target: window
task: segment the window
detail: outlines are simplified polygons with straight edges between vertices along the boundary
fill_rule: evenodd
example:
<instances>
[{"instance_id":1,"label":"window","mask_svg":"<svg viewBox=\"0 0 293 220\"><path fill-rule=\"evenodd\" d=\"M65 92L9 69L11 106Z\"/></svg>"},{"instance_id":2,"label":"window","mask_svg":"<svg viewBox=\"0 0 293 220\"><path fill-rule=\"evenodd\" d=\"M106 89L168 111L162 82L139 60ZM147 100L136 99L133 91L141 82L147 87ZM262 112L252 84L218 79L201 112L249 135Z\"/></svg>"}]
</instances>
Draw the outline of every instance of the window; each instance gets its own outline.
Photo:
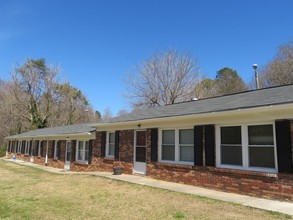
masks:
<instances>
[{"instance_id":1,"label":"window","mask_svg":"<svg viewBox=\"0 0 293 220\"><path fill-rule=\"evenodd\" d=\"M248 137L249 159L249 166L252 167L260 167L275 168L274 153L274 145L273 130L273 126L271 125L259 125L257 126L248 126Z\"/></svg>"},{"instance_id":2,"label":"window","mask_svg":"<svg viewBox=\"0 0 293 220\"><path fill-rule=\"evenodd\" d=\"M89 141L77 141L76 143L77 147L76 150L77 148L76 155L76 161L82 162L86 162L88 161L89 151Z\"/></svg>"},{"instance_id":3,"label":"window","mask_svg":"<svg viewBox=\"0 0 293 220\"><path fill-rule=\"evenodd\" d=\"M60 146L58 144L58 140L55 140L54 143L54 153L53 158L56 160L60 159L58 157L60 149Z\"/></svg>"},{"instance_id":4,"label":"window","mask_svg":"<svg viewBox=\"0 0 293 220\"><path fill-rule=\"evenodd\" d=\"M179 137L180 155L180 161L194 162L194 130L192 129L185 129L183 130L179 130Z\"/></svg>"},{"instance_id":5,"label":"window","mask_svg":"<svg viewBox=\"0 0 293 220\"><path fill-rule=\"evenodd\" d=\"M241 126L235 126L231 127L221 127L221 164L233 165L242 166L242 149L241 130Z\"/></svg>"},{"instance_id":6,"label":"window","mask_svg":"<svg viewBox=\"0 0 293 220\"><path fill-rule=\"evenodd\" d=\"M190 163L194 162L194 130L192 129L170 129L166 130L162 130L161 135L161 150L160 148L161 156L161 160L164 161L170 161L182 163Z\"/></svg>"},{"instance_id":7,"label":"window","mask_svg":"<svg viewBox=\"0 0 293 220\"><path fill-rule=\"evenodd\" d=\"M218 143L217 145L219 150L217 151L218 157L218 165L223 166L228 166L238 168L253 170L276 169L275 149L274 138L274 128L273 124L266 124L262 125L252 125L230 126L225 126L217 128Z\"/></svg>"},{"instance_id":8,"label":"window","mask_svg":"<svg viewBox=\"0 0 293 220\"><path fill-rule=\"evenodd\" d=\"M30 141L26 141L25 146L25 154L29 154L30 145Z\"/></svg>"},{"instance_id":9,"label":"window","mask_svg":"<svg viewBox=\"0 0 293 220\"><path fill-rule=\"evenodd\" d=\"M175 160L175 130L163 130L162 133L162 160L176 161Z\"/></svg>"},{"instance_id":10,"label":"window","mask_svg":"<svg viewBox=\"0 0 293 220\"><path fill-rule=\"evenodd\" d=\"M18 141L17 149L17 153L20 153L21 151L21 141Z\"/></svg>"},{"instance_id":11,"label":"window","mask_svg":"<svg viewBox=\"0 0 293 220\"><path fill-rule=\"evenodd\" d=\"M106 157L114 157L115 151L115 133L113 132L107 132L107 136L106 151Z\"/></svg>"}]
</instances>

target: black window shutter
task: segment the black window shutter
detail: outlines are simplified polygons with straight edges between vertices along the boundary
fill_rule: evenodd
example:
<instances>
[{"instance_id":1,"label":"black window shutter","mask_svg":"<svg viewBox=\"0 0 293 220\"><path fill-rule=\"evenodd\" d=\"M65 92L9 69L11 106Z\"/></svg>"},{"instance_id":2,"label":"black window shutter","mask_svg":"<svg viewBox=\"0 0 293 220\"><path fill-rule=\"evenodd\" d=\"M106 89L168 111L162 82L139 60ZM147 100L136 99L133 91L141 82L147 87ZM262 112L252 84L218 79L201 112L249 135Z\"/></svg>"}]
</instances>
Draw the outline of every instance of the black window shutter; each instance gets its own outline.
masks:
<instances>
[{"instance_id":1,"label":"black window shutter","mask_svg":"<svg viewBox=\"0 0 293 220\"><path fill-rule=\"evenodd\" d=\"M38 154L38 149L39 141L37 141L39 140L35 141L34 152L34 156L37 156Z\"/></svg>"},{"instance_id":2,"label":"black window shutter","mask_svg":"<svg viewBox=\"0 0 293 220\"><path fill-rule=\"evenodd\" d=\"M53 141L51 141L52 146L51 150L52 148L52 152L51 157L54 158L55 144L55 140Z\"/></svg>"},{"instance_id":3,"label":"black window shutter","mask_svg":"<svg viewBox=\"0 0 293 220\"><path fill-rule=\"evenodd\" d=\"M204 126L199 125L194 127L194 165L202 166L203 164L203 130Z\"/></svg>"},{"instance_id":4,"label":"black window shutter","mask_svg":"<svg viewBox=\"0 0 293 220\"><path fill-rule=\"evenodd\" d=\"M101 157L105 157L106 145L106 132L104 131L105 132L101 132Z\"/></svg>"},{"instance_id":5,"label":"black window shutter","mask_svg":"<svg viewBox=\"0 0 293 220\"><path fill-rule=\"evenodd\" d=\"M115 159L119 159L119 136L120 132L119 131L115 131L115 156L114 154Z\"/></svg>"},{"instance_id":6,"label":"black window shutter","mask_svg":"<svg viewBox=\"0 0 293 220\"><path fill-rule=\"evenodd\" d=\"M205 125L205 148L206 166L215 166L215 125Z\"/></svg>"},{"instance_id":7,"label":"black window shutter","mask_svg":"<svg viewBox=\"0 0 293 220\"><path fill-rule=\"evenodd\" d=\"M152 130L151 128L151 161L152 161L156 162L158 159L158 130L157 128L153 128Z\"/></svg>"},{"instance_id":8,"label":"black window shutter","mask_svg":"<svg viewBox=\"0 0 293 220\"><path fill-rule=\"evenodd\" d=\"M31 155L32 151L32 146L33 148L32 144L32 141L29 141L29 155Z\"/></svg>"},{"instance_id":9,"label":"black window shutter","mask_svg":"<svg viewBox=\"0 0 293 220\"><path fill-rule=\"evenodd\" d=\"M57 143L57 156L60 161L61 151L61 141L60 139Z\"/></svg>"},{"instance_id":10,"label":"black window shutter","mask_svg":"<svg viewBox=\"0 0 293 220\"><path fill-rule=\"evenodd\" d=\"M92 160L92 152L93 144L93 140L89 140L89 150L88 154L89 152L88 159L88 164L91 164Z\"/></svg>"},{"instance_id":11,"label":"black window shutter","mask_svg":"<svg viewBox=\"0 0 293 220\"><path fill-rule=\"evenodd\" d=\"M71 148L72 152L71 161L75 161L76 155L76 140L72 140L71 144L72 144Z\"/></svg>"},{"instance_id":12,"label":"black window shutter","mask_svg":"<svg viewBox=\"0 0 293 220\"><path fill-rule=\"evenodd\" d=\"M292 156L291 140L290 131L290 121L288 120L281 120L275 122L276 132L276 140L278 164L278 171L281 172L288 172L293 173Z\"/></svg>"}]
</instances>

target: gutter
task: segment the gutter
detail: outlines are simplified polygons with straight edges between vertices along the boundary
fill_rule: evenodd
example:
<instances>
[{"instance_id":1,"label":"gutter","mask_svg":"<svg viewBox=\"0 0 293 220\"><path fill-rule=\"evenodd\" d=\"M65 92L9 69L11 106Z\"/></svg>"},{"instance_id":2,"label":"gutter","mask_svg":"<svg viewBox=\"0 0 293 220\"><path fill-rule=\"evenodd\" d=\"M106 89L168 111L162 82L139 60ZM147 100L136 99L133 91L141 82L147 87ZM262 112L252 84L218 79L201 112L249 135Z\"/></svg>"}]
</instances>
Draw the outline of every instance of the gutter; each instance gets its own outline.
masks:
<instances>
[{"instance_id":1,"label":"gutter","mask_svg":"<svg viewBox=\"0 0 293 220\"><path fill-rule=\"evenodd\" d=\"M78 136L89 136L94 134L95 130L92 130L92 131L80 133L76 133L72 134L73 133L63 134L57 134L45 135L29 136L13 137L8 137L4 138L4 140L8 140L25 139L32 139L30 140L36 139L40 139L45 140L47 138L53 138L53 137L58 139L59 138L66 138Z\"/></svg>"},{"instance_id":2,"label":"gutter","mask_svg":"<svg viewBox=\"0 0 293 220\"><path fill-rule=\"evenodd\" d=\"M273 108L288 107L292 107L293 109L293 103L291 102L287 102L289 103L285 103L274 105L265 105L252 107L234 108L222 110L205 112L190 114L179 115L169 116L165 116L153 118L145 118L133 120L122 121L118 122L100 123L92 124L91 127L100 128L112 126L118 125L117 126L123 126L139 123L147 123L158 122L156 123L167 121L173 119L178 119L178 120L190 117L195 118L208 117L212 115L213 116L219 115L237 113L242 112L244 113L252 111L254 112L258 110L264 110Z\"/></svg>"}]
</instances>

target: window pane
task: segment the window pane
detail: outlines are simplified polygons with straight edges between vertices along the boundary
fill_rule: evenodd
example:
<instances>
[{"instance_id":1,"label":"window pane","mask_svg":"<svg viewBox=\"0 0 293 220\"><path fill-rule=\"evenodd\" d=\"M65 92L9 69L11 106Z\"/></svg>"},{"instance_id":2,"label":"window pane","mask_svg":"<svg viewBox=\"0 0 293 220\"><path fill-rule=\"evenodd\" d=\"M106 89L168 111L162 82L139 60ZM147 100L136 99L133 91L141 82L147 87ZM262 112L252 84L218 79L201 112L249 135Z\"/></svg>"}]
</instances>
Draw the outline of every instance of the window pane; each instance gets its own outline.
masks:
<instances>
[{"instance_id":1,"label":"window pane","mask_svg":"<svg viewBox=\"0 0 293 220\"><path fill-rule=\"evenodd\" d=\"M232 127L221 127L221 144L241 144L241 126L234 126Z\"/></svg>"},{"instance_id":2,"label":"window pane","mask_svg":"<svg viewBox=\"0 0 293 220\"><path fill-rule=\"evenodd\" d=\"M79 141L78 146L78 160L83 160L83 141Z\"/></svg>"},{"instance_id":3,"label":"window pane","mask_svg":"<svg viewBox=\"0 0 293 220\"><path fill-rule=\"evenodd\" d=\"M184 161L193 162L194 160L194 147L192 146L180 146L180 161Z\"/></svg>"},{"instance_id":4,"label":"window pane","mask_svg":"<svg viewBox=\"0 0 293 220\"><path fill-rule=\"evenodd\" d=\"M271 168L275 168L274 155L274 147L249 147L249 166L254 167L262 167Z\"/></svg>"},{"instance_id":5,"label":"window pane","mask_svg":"<svg viewBox=\"0 0 293 220\"><path fill-rule=\"evenodd\" d=\"M136 147L136 161L139 162L146 162L146 147Z\"/></svg>"},{"instance_id":6,"label":"window pane","mask_svg":"<svg viewBox=\"0 0 293 220\"><path fill-rule=\"evenodd\" d=\"M78 145L78 149L81 150L83 147L83 141L79 141Z\"/></svg>"},{"instance_id":7,"label":"window pane","mask_svg":"<svg viewBox=\"0 0 293 220\"><path fill-rule=\"evenodd\" d=\"M115 143L115 133L109 133L109 143Z\"/></svg>"},{"instance_id":8,"label":"window pane","mask_svg":"<svg viewBox=\"0 0 293 220\"><path fill-rule=\"evenodd\" d=\"M146 132L144 131L139 131L137 132L136 133L136 145L145 146L146 144Z\"/></svg>"},{"instance_id":9,"label":"window pane","mask_svg":"<svg viewBox=\"0 0 293 220\"><path fill-rule=\"evenodd\" d=\"M84 154L85 154L85 156L84 160L87 161L88 161L88 159L89 151L87 149Z\"/></svg>"},{"instance_id":10,"label":"window pane","mask_svg":"<svg viewBox=\"0 0 293 220\"><path fill-rule=\"evenodd\" d=\"M185 129L183 130L179 130L179 144L193 144L194 142L194 130L192 129Z\"/></svg>"},{"instance_id":11,"label":"window pane","mask_svg":"<svg viewBox=\"0 0 293 220\"><path fill-rule=\"evenodd\" d=\"M256 126L248 126L249 141L249 145L272 145L274 144L273 135L273 126L271 125L258 125Z\"/></svg>"},{"instance_id":12,"label":"window pane","mask_svg":"<svg viewBox=\"0 0 293 220\"><path fill-rule=\"evenodd\" d=\"M109 144L109 153L108 151L109 156L114 156L115 146L115 144Z\"/></svg>"},{"instance_id":13,"label":"window pane","mask_svg":"<svg viewBox=\"0 0 293 220\"><path fill-rule=\"evenodd\" d=\"M86 141L85 144L85 150L88 151L89 149L89 141Z\"/></svg>"},{"instance_id":14,"label":"window pane","mask_svg":"<svg viewBox=\"0 0 293 220\"><path fill-rule=\"evenodd\" d=\"M162 160L169 160L174 161L175 159L175 146L173 145L163 145L162 148Z\"/></svg>"},{"instance_id":15,"label":"window pane","mask_svg":"<svg viewBox=\"0 0 293 220\"><path fill-rule=\"evenodd\" d=\"M234 165L242 165L242 147L240 146L228 146L222 145L221 148L221 164Z\"/></svg>"},{"instance_id":16,"label":"window pane","mask_svg":"<svg viewBox=\"0 0 293 220\"><path fill-rule=\"evenodd\" d=\"M175 130L163 130L162 133L162 143L165 144L175 144Z\"/></svg>"}]
</instances>

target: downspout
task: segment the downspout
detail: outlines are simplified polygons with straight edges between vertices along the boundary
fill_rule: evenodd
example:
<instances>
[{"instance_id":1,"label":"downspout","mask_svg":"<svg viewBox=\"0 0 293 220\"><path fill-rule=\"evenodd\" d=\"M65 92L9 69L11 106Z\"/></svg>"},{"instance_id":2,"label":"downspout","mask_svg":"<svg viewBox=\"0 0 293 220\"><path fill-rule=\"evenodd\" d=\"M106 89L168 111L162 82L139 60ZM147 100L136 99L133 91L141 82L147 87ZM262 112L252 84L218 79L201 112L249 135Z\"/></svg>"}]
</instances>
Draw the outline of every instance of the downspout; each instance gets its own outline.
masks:
<instances>
[{"instance_id":1,"label":"downspout","mask_svg":"<svg viewBox=\"0 0 293 220\"><path fill-rule=\"evenodd\" d=\"M47 139L46 151L45 164L47 167L48 159L48 142L49 142Z\"/></svg>"}]
</instances>

